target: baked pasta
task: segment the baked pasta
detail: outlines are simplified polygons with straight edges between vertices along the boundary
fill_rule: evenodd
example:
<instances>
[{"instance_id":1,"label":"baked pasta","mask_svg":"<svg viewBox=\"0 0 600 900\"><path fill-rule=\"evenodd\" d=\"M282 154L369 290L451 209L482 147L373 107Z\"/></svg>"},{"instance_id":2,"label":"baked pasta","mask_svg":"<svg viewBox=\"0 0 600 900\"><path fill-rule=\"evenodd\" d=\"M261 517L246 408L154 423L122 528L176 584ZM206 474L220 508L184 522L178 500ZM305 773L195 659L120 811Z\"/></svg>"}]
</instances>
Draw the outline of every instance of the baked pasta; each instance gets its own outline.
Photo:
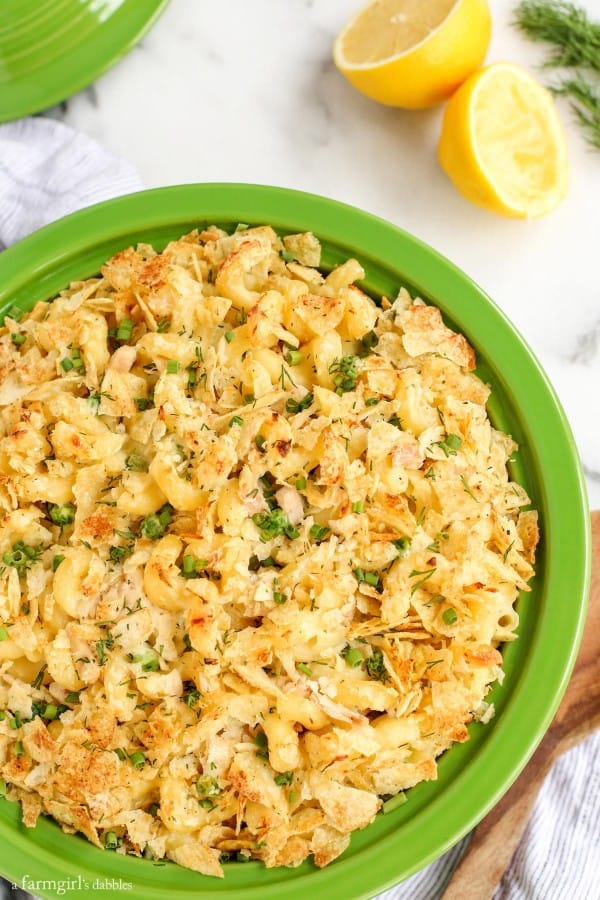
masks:
<instances>
[{"instance_id":1,"label":"baked pasta","mask_svg":"<svg viewBox=\"0 0 600 900\"><path fill-rule=\"evenodd\" d=\"M489 388L474 374L475 356L465 337L447 328L438 309L401 291L376 303L356 285L366 274L354 258L326 273L320 270L320 243L311 232L279 237L270 226L240 226L231 234L213 226L171 242L160 254L146 244L119 252L102 267L101 276L81 281L20 317L9 313L0 332L0 792L21 803L26 826L45 813L100 847L174 862L207 875L222 876L223 859L259 859L267 866L296 866L310 856L323 867L347 848L352 833L403 800L405 789L436 776L436 757L454 742L468 740L467 722L492 717L487 690L503 674L499 645L516 637L515 601L532 575L538 522L523 488L509 479L506 464L517 445L492 426L485 411Z\"/></svg>"}]
</instances>

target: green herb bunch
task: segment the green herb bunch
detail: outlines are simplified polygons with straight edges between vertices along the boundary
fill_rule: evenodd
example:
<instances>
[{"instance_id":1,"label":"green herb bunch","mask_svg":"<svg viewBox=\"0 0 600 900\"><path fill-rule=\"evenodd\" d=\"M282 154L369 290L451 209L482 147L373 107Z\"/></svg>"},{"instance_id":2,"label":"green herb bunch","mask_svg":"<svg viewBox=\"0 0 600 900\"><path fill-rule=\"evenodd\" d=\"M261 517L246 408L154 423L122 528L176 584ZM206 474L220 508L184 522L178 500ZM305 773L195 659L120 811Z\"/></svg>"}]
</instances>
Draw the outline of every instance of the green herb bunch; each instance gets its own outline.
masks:
<instances>
[{"instance_id":1,"label":"green herb bunch","mask_svg":"<svg viewBox=\"0 0 600 900\"><path fill-rule=\"evenodd\" d=\"M588 141L595 149L600 149L600 23L592 22L584 9L564 0L521 0L515 11L515 26L532 40L547 43L553 46L553 51L546 61L545 66L559 68L566 70L557 84L550 85L550 89L556 94L565 96L570 99L572 108L586 135Z\"/></svg>"}]
</instances>

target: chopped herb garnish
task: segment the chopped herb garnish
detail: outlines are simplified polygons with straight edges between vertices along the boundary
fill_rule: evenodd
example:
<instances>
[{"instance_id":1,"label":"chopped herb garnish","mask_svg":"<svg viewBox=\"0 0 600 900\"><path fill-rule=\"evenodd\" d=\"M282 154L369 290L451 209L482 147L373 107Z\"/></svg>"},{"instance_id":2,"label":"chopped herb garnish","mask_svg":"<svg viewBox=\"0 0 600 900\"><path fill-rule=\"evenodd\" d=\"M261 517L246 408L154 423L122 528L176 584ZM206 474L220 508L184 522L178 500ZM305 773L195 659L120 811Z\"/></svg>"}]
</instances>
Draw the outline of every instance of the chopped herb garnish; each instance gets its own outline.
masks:
<instances>
[{"instance_id":1,"label":"chopped herb garnish","mask_svg":"<svg viewBox=\"0 0 600 900\"><path fill-rule=\"evenodd\" d=\"M41 688L43 680L47 667L45 663L40 669L33 682L32 683L32 687L37 690Z\"/></svg>"},{"instance_id":2,"label":"chopped herb garnish","mask_svg":"<svg viewBox=\"0 0 600 900\"><path fill-rule=\"evenodd\" d=\"M452 455L456 455L463 442L461 437L450 432L442 441L434 442L431 446L439 446L447 457Z\"/></svg>"},{"instance_id":3,"label":"chopped herb garnish","mask_svg":"<svg viewBox=\"0 0 600 900\"><path fill-rule=\"evenodd\" d=\"M400 429L402 429L402 424L400 419L398 416L394 415L389 420L389 424L391 424Z\"/></svg>"},{"instance_id":4,"label":"chopped herb garnish","mask_svg":"<svg viewBox=\"0 0 600 900\"><path fill-rule=\"evenodd\" d=\"M407 555L411 547L411 543L409 539L405 537L391 541L396 550L399 557L403 557Z\"/></svg>"},{"instance_id":5,"label":"chopped herb garnish","mask_svg":"<svg viewBox=\"0 0 600 900\"><path fill-rule=\"evenodd\" d=\"M310 537L316 541L319 542L323 540L328 536L330 532L330 528L326 526L322 526L315 524L310 528L309 533Z\"/></svg>"},{"instance_id":6,"label":"chopped herb garnish","mask_svg":"<svg viewBox=\"0 0 600 900\"><path fill-rule=\"evenodd\" d=\"M169 331L171 324L170 319L166 317L162 317L157 323L157 329L158 333L165 333Z\"/></svg>"},{"instance_id":7,"label":"chopped herb garnish","mask_svg":"<svg viewBox=\"0 0 600 900\"><path fill-rule=\"evenodd\" d=\"M2 558L5 565L15 568L20 576L24 575L27 569L40 558L42 550L41 544L37 548L26 544L22 541L18 541L12 547L11 551L4 554Z\"/></svg>"},{"instance_id":8,"label":"chopped herb garnish","mask_svg":"<svg viewBox=\"0 0 600 900\"><path fill-rule=\"evenodd\" d=\"M336 358L329 367L329 373L333 375L333 381L337 395L354 390L356 386L356 382L358 378L357 357L352 355L348 355L341 358Z\"/></svg>"},{"instance_id":9,"label":"chopped herb garnish","mask_svg":"<svg viewBox=\"0 0 600 900\"><path fill-rule=\"evenodd\" d=\"M2 626L0 626L0 642L6 641L8 639L9 635L7 629Z\"/></svg>"},{"instance_id":10,"label":"chopped herb garnish","mask_svg":"<svg viewBox=\"0 0 600 900\"><path fill-rule=\"evenodd\" d=\"M297 366L303 361L303 355L299 350L291 349L285 353L285 361L291 366Z\"/></svg>"},{"instance_id":11,"label":"chopped herb garnish","mask_svg":"<svg viewBox=\"0 0 600 900\"><path fill-rule=\"evenodd\" d=\"M358 502L353 502L351 508L353 513L363 513L364 511L364 503L361 501L356 501Z\"/></svg>"},{"instance_id":12,"label":"chopped herb garnish","mask_svg":"<svg viewBox=\"0 0 600 900\"><path fill-rule=\"evenodd\" d=\"M380 401L380 397L371 397L365 400L365 406L369 407L373 406L378 405Z\"/></svg>"},{"instance_id":13,"label":"chopped herb garnish","mask_svg":"<svg viewBox=\"0 0 600 900\"><path fill-rule=\"evenodd\" d=\"M463 485L464 490L477 502L479 502L477 498L470 487L464 475L461 475L461 481Z\"/></svg>"},{"instance_id":14,"label":"chopped herb garnish","mask_svg":"<svg viewBox=\"0 0 600 900\"><path fill-rule=\"evenodd\" d=\"M206 775L201 775L196 784L196 788L199 795L204 796L218 796L221 792L221 788L216 778Z\"/></svg>"},{"instance_id":15,"label":"chopped herb garnish","mask_svg":"<svg viewBox=\"0 0 600 900\"><path fill-rule=\"evenodd\" d=\"M180 572L183 577L189 579L194 578L198 578L206 568L208 564L208 560L201 558L197 558L190 554L186 554L183 558Z\"/></svg>"},{"instance_id":16,"label":"chopped herb garnish","mask_svg":"<svg viewBox=\"0 0 600 900\"><path fill-rule=\"evenodd\" d=\"M307 664L300 662L296 662L296 668L308 677L312 677L313 673L311 668Z\"/></svg>"},{"instance_id":17,"label":"chopped herb garnish","mask_svg":"<svg viewBox=\"0 0 600 900\"><path fill-rule=\"evenodd\" d=\"M234 425L242 426L243 424L243 419L238 416L234 416L230 419L229 423L229 427L231 427Z\"/></svg>"},{"instance_id":18,"label":"chopped herb garnish","mask_svg":"<svg viewBox=\"0 0 600 900\"><path fill-rule=\"evenodd\" d=\"M137 751L132 754L129 757L131 764L137 769L142 769L146 762L146 758L143 752Z\"/></svg>"},{"instance_id":19,"label":"chopped herb garnish","mask_svg":"<svg viewBox=\"0 0 600 900\"><path fill-rule=\"evenodd\" d=\"M282 259L286 262L293 262L296 258L295 254L288 250L285 249L280 251L280 255Z\"/></svg>"},{"instance_id":20,"label":"chopped herb garnish","mask_svg":"<svg viewBox=\"0 0 600 900\"><path fill-rule=\"evenodd\" d=\"M409 577L424 576L420 577L418 581L414 583L411 589L411 596L431 577L436 570L436 566L428 570L419 571L414 570L410 573Z\"/></svg>"},{"instance_id":21,"label":"chopped herb garnish","mask_svg":"<svg viewBox=\"0 0 600 900\"><path fill-rule=\"evenodd\" d=\"M307 485L307 481L306 477L302 477L298 479L297 479L295 483L295 486L298 491L304 490L305 489Z\"/></svg>"},{"instance_id":22,"label":"chopped herb garnish","mask_svg":"<svg viewBox=\"0 0 600 900\"><path fill-rule=\"evenodd\" d=\"M374 648L372 651L372 655L366 659L366 670L370 677L383 682L389 680L389 675L385 666L384 655L380 648Z\"/></svg>"},{"instance_id":23,"label":"chopped herb garnish","mask_svg":"<svg viewBox=\"0 0 600 900\"><path fill-rule=\"evenodd\" d=\"M180 364L179 360L169 359L166 365L166 372L169 374L177 374L180 368Z\"/></svg>"},{"instance_id":24,"label":"chopped herb garnish","mask_svg":"<svg viewBox=\"0 0 600 900\"><path fill-rule=\"evenodd\" d=\"M80 696L79 692L69 692L65 698L65 703L75 704L80 702Z\"/></svg>"},{"instance_id":25,"label":"chopped herb garnish","mask_svg":"<svg viewBox=\"0 0 600 900\"><path fill-rule=\"evenodd\" d=\"M121 342L126 342L130 340L132 335L133 327L133 320L126 318L121 321L118 327L116 335L117 340Z\"/></svg>"},{"instance_id":26,"label":"chopped herb garnish","mask_svg":"<svg viewBox=\"0 0 600 900\"><path fill-rule=\"evenodd\" d=\"M7 790L8 788L7 783L4 779L0 779L0 798L3 799L6 797Z\"/></svg>"},{"instance_id":27,"label":"chopped herb garnish","mask_svg":"<svg viewBox=\"0 0 600 900\"><path fill-rule=\"evenodd\" d=\"M358 355L361 357L367 357L377 345L380 340L374 331L369 331L359 339Z\"/></svg>"},{"instance_id":28,"label":"chopped herb garnish","mask_svg":"<svg viewBox=\"0 0 600 900\"><path fill-rule=\"evenodd\" d=\"M360 665L361 665L364 659L362 652L358 648L354 648L349 645L346 645L341 652L341 656L345 659L346 664L351 668L355 668Z\"/></svg>"},{"instance_id":29,"label":"chopped herb garnish","mask_svg":"<svg viewBox=\"0 0 600 900\"><path fill-rule=\"evenodd\" d=\"M194 708L200 700L200 693L193 681L184 682L184 687L183 702L190 708Z\"/></svg>"},{"instance_id":30,"label":"chopped herb garnish","mask_svg":"<svg viewBox=\"0 0 600 900\"><path fill-rule=\"evenodd\" d=\"M63 526L74 523L74 521L76 510L74 505L70 503L58 505L48 504L50 518L52 522L62 527Z\"/></svg>"},{"instance_id":31,"label":"chopped herb garnish","mask_svg":"<svg viewBox=\"0 0 600 900\"><path fill-rule=\"evenodd\" d=\"M451 625L455 624L458 620L458 616L456 612L453 607L448 607L442 614L443 622L447 625Z\"/></svg>"},{"instance_id":32,"label":"chopped herb garnish","mask_svg":"<svg viewBox=\"0 0 600 900\"><path fill-rule=\"evenodd\" d=\"M145 411L148 407L150 402L148 398L139 397L141 398L135 398L134 402L138 411Z\"/></svg>"},{"instance_id":33,"label":"chopped herb garnish","mask_svg":"<svg viewBox=\"0 0 600 900\"><path fill-rule=\"evenodd\" d=\"M293 781L294 775L293 771L286 771L275 776L274 777L274 781L276 785L281 786L286 786L290 785Z\"/></svg>"},{"instance_id":34,"label":"chopped herb garnish","mask_svg":"<svg viewBox=\"0 0 600 900\"><path fill-rule=\"evenodd\" d=\"M146 672L157 671L160 669L160 662L156 653L152 650L148 650L142 653L133 655L132 662L141 665L142 671Z\"/></svg>"},{"instance_id":35,"label":"chopped herb garnish","mask_svg":"<svg viewBox=\"0 0 600 900\"><path fill-rule=\"evenodd\" d=\"M235 336L235 332L233 331L228 331L224 333L225 340L229 343L230 343L234 340Z\"/></svg>"},{"instance_id":36,"label":"chopped herb garnish","mask_svg":"<svg viewBox=\"0 0 600 900\"><path fill-rule=\"evenodd\" d=\"M126 458L125 463L126 468L131 471L144 472L148 472L149 464L145 456L137 452L133 452Z\"/></svg>"},{"instance_id":37,"label":"chopped herb garnish","mask_svg":"<svg viewBox=\"0 0 600 900\"><path fill-rule=\"evenodd\" d=\"M294 527L285 514L280 508L274 508L269 513L263 512L257 513L252 516L252 520L261 532L261 538L266 541L278 536L283 535L291 539L299 537L299 531Z\"/></svg>"},{"instance_id":38,"label":"chopped herb garnish","mask_svg":"<svg viewBox=\"0 0 600 900\"><path fill-rule=\"evenodd\" d=\"M11 339L12 343L16 346L20 346L25 343L26 339L26 334L19 332L15 332L11 334Z\"/></svg>"},{"instance_id":39,"label":"chopped herb garnish","mask_svg":"<svg viewBox=\"0 0 600 900\"><path fill-rule=\"evenodd\" d=\"M114 831L107 831L104 836L104 845L105 849L117 849L119 846L119 839Z\"/></svg>"},{"instance_id":40,"label":"chopped herb garnish","mask_svg":"<svg viewBox=\"0 0 600 900\"><path fill-rule=\"evenodd\" d=\"M109 553L109 557L113 562L117 563L121 562L133 553L133 545L129 546L111 546Z\"/></svg>"},{"instance_id":41,"label":"chopped herb garnish","mask_svg":"<svg viewBox=\"0 0 600 900\"><path fill-rule=\"evenodd\" d=\"M286 411L291 414L296 414L310 407L314 399L313 393L308 393L299 401L289 397L285 406Z\"/></svg>"},{"instance_id":42,"label":"chopped herb garnish","mask_svg":"<svg viewBox=\"0 0 600 900\"><path fill-rule=\"evenodd\" d=\"M383 586L380 577L378 573L364 570L361 568L354 568L354 575L359 583L365 583L373 587L380 592L383 590Z\"/></svg>"},{"instance_id":43,"label":"chopped herb garnish","mask_svg":"<svg viewBox=\"0 0 600 900\"><path fill-rule=\"evenodd\" d=\"M146 539L157 540L164 536L167 526L171 523L172 519L173 507L169 504L165 504L154 514L146 517L142 520L141 527L141 533Z\"/></svg>"},{"instance_id":44,"label":"chopped herb garnish","mask_svg":"<svg viewBox=\"0 0 600 900\"><path fill-rule=\"evenodd\" d=\"M259 450L263 450L264 445L266 442L266 438L261 434L257 434L255 437L255 443L257 447Z\"/></svg>"},{"instance_id":45,"label":"chopped herb garnish","mask_svg":"<svg viewBox=\"0 0 600 900\"><path fill-rule=\"evenodd\" d=\"M24 753L24 749L23 744L21 740L20 740L15 743L14 750L14 754L16 758L20 758Z\"/></svg>"}]
</instances>

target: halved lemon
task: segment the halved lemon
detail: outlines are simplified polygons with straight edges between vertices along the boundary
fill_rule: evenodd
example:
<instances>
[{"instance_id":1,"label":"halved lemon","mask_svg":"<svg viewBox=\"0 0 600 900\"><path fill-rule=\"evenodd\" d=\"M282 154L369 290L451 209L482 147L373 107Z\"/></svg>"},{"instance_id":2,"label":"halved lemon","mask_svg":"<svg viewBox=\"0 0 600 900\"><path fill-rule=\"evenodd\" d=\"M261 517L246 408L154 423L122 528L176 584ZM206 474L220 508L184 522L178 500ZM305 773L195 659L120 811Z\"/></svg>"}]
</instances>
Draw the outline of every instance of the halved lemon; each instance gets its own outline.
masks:
<instances>
[{"instance_id":1,"label":"halved lemon","mask_svg":"<svg viewBox=\"0 0 600 900\"><path fill-rule=\"evenodd\" d=\"M456 89L484 60L490 40L491 20L487 0L372 0L345 27L335 41L333 50L334 62L343 75L360 91L383 104L407 108L427 108L447 99Z\"/></svg>"},{"instance_id":2,"label":"halved lemon","mask_svg":"<svg viewBox=\"0 0 600 900\"><path fill-rule=\"evenodd\" d=\"M438 154L440 164L460 192L472 202L498 214L519 218L539 217L556 207L566 194L569 180L569 170L565 135L551 94L521 67L508 63L498 63L487 67L472 75L451 98L445 110Z\"/></svg>"}]
</instances>

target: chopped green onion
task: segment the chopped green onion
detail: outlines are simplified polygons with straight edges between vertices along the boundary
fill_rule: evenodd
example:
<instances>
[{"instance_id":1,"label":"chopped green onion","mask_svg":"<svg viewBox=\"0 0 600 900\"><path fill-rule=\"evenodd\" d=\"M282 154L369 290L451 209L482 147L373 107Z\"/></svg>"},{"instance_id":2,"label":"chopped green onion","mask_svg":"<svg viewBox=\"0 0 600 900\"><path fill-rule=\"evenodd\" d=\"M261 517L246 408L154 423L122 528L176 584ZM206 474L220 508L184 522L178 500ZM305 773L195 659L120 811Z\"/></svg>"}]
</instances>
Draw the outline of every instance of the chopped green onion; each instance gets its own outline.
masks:
<instances>
[{"instance_id":1,"label":"chopped green onion","mask_svg":"<svg viewBox=\"0 0 600 900\"><path fill-rule=\"evenodd\" d=\"M456 612L452 607L448 607L442 614L442 619L446 625L451 625L455 624L458 620L458 616Z\"/></svg>"},{"instance_id":2,"label":"chopped green onion","mask_svg":"<svg viewBox=\"0 0 600 900\"><path fill-rule=\"evenodd\" d=\"M293 780L294 775L293 771L286 771L275 776L274 777L274 781L276 785L281 786L286 786L291 784Z\"/></svg>"},{"instance_id":3,"label":"chopped green onion","mask_svg":"<svg viewBox=\"0 0 600 900\"><path fill-rule=\"evenodd\" d=\"M225 340L229 343L230 343L234 340L235 336L235 332L233 331L228 331L224 333Z\"/></svg>"},{"instance_id":4,"label":"chopped green onion","mask_svg":"<svg viewBox=\"0 0 600 900\"><path fill-rule=\"evenodd\" d=\"M66 695L65 700L66 703L75 704L80 702L80 696L79 692L70 692Z\"/></svg>"},{"instance_id":5,"label":"chopped green onion","mask_svg":"<svg viewBox=\"0 0 600 900\"><path fill-rule=\"evenodd\" d=\"M304 490L305 489L307 485L307 481L306 477L302 477L298 479L297 479L295 483L295 486L298 491Z\"/></svg>"},{"instance_id":6,"label":"chopped green onion","mask_svg":"<svg viewBox=\"0 0 600 900\"><path fill-rule=\"evenodd\" d=\"M56 524L62 526L74 523L74 521L76 510L74 505L70 503L59 505L55 505L49 504L49 515L51 520Z\"/></svg>"},{"instance_id":7,"label":"chopped green onion","mask_svg":"<svg viewBox=\"0 0 600 900\"><path fill-rule=\"evenodd\" d=\"M405 556L409 551L411 546L411 542L408 538L404 537L392 541L393 546L396 548L398 556L401 557Z\"/></svg>"},{"instance_id":8,"label":"chopped green onion","mask_svg":"<svg viewBox=\"0 0 600 900\"><path fill-rule=\"evenodd\" d=\"M121 321L118 327L116 336L118 341L125 342L131 339L133 328L133 320L126 318Z\"/></svg>"},{"instance_id":9,"label":"chopped green onion","mask_svg":"<svg viewBox=\"0 0 600 900\"><path fill-rule=\"evenodd\" d=\"M0 626L0 642L6 641L8 639L9 635L7 629L2 626Z\"/></svg>"},{"instance_id":10,"label":"chopped green onion","mask_svg":"<svg viewBox=\"0 0 600 900\"><path fill-rule=\"evenodd\" d=\"M132 662L141 665L142 671L147 672L154 671L158 671L160 667L159 659L155 652L151 650L148 650L142 653L133 655Z\"/></svg>"},{"instance_id":11,"label":"chopped green onion","mask_svg":"<svg viewBox=\"0 0 600 900\"><path fill-rule=\"evenodd\" d=\"M177 374L180 368L180 364L179 360L173 359L168 359L166 366L166 372L169 374Z\"/></svg>"},{"instance_id":12,"label":"chopped green onion","mask_svg":"<svg viewBox=\"0 0 600 900\"><path fill-rule=\"evenodd\" d=\"M234 416L230 419L229 423L229 427L231 427L234 425L242 426L243 424L243 419L238 416Z\"/></svg>"},{"instance_id":13,"label":"chopped green onion","mask_svg":"<svg viewBox=\"0 0 600 900\"><path fill-rule=\"evenodd\" d=\"M196 784L197 793L203 796L218 796L221 792L221 788L216 778L208 775L201 775Z\"/></svg>"},{"instance_id":14,"label":"chopped green onion","mask_svg":"<svg viewBox=\"0 0 600 900\"><path fill-rule=\"evenodd\" d=\"M292 349L285 353L285 361L291 366L296 366L300 364L303 359L303 355L299 350Z\"/></svg>"},{"instance_id":15,"label":"chopped green onion","mask_svg":"<svg viewBox=\"0 0 600 900\"><path fill-rule=\"evenodd\" d=\"M298 538L299 532L292 524L280 508L275 508L267 513L263 512L257 513L252 516L252 521L259 529L261 533L261 539L265 541L278 536L284 535L290 539Z\"/></svg>"},{"instance_id":16,"label":"chopped green onion","mask_svg":"<svg viewBox=\"0 0 600 900\"><path fill-rule=\"evenodd\" d=\"M4 554L2 558L5 565L13 567L17 569L19 576L23 576L33 563L37 561L42 551L41 545L35 549L32 545L27 545L22 541L18 541L13 545L12 550Z\"/></svg>"},{"instance_id":17,"label":"chopped green onion","mask_svg":"<svg viewBox=\"0 0 600 900\"><path fill-rule=\"evenodd\" d=\"M279 591L273 591L273 600L276 605L282 605L286 603L288 598L287 593Z\"/></svg>"},{"instance_id":18,"label":"chopped green onion","mask_svg":"<svg viewBox=\"0 0 600 900\"><path fill-rule=\"evenodd\" d=\"M340 396L344 393L355 389L359 373L357 368L358 358L352 355L348 355L341 358L336 358L329 367L328 372L334 376L333 381L336 392Z\"/></svg>"},{"instance_id":19,"label":"chopped green onion","mask_svg":"<svg viewBox=\"0 0 600 900\"><path fill-rule=\"evenodd\" d=\"M299 401L289 397L285 406L286 411L292 414L296 414L308 408L313 403L314 397L312 393L308 393Z\"/></svg>"},{"instance_id":20,"label":"chopped green onion","mask_svg":"<svg viewBox=\"0 0 600 900\"><path fill-rule=\"evenodd\" d=\"M280 255L283 260L287 262L290 262L295 260L296 258L295 254L285 249L280 251Z\"/></svg>"},{"instance_id":21,"label":"chopped green onion","mask_svg":"<svg viewBox=\"0 0 600 900\"><path fill-rule=\"evenodd\" d=\"M13 717L10 722L10 727L13 731L19 729L22 725L21 717L19 711L16 711Z\"/></svg>"},{"instance_id":22,"label":"chopped green onion","mask_svg":"<svg viewBox=\"0 0 600 900\"><path fill-rule=\"evenodd\" d=\"M313 674L312 670L307 664L299 662L301 663L296 663L296 668L301 672L310 678Z\"/></svg>"},{"instance_id":23,"label":"chopped green onion","mask_svg":"<svg viewBox=\"0 0 600 900\"><path fill-rule=\"evenodd\" d=\"M164 333L168 332L170 327L171 323L170 319L166 317L162 317L157 323L157 333Z\"/></svg>"},{"instance_id":24,"label":"chopped green onion","mask_svg":"<svg viewBox=\"0 0 600 900\"><path fill-rule=\"evenodd\" d=\"M208 565L208 559L196 558L192 554L187 554L183 556L181 572L182 577L187 578L197 578Z\"/></svg>"},{"instance_id":25,"label":"chopped green onion","mask_svg":"<svg viewBox=\"0 0 600 900\"><path fill-rule=\"evenodd\" d=\"M262 450L265 443L266 443L266 439L263 435L259 434L258 433L255 437L255 443L259 450Z\"/></svg>"},{"instance_id":26,"label":"chopped green onion","mask_svg":"<svg viewBox=\"0 0 600 900\"><path fill-rule=\"evenodd\" d=\"M354 648L348 645L340 653L345 660L347 665L352 668L355 668L363 662L364 658L362 653L358 648Z\"/></svg>"},{"instance_id":27,"label":"chopped green onion","mask_svg":"<svg viewBox=\"0 0 600 900\"><path fill-rule=\"evenodd\" d=\"M362 357L369 355L369 354L379 342L379 338L374 331L369 331L359 339L359 344L358 355Z\"/></svg>"},{"instance_id":28,"label":"chopped green onion","mask_svg":"<svg viewBox=\"0 0 600 900\"><path fill-rule=\"evenodd\" d=\"M105 833L104 838L104 847L107 849L116 849L119 845L119 839L114 831L110 831Z\"/></svg>"},{"instance_id":29,"label":"chopped green onion","mask_svg":"<svg viewBox=\"0 0 600 900\"><path fill-rule=\"evenodd\" d=\"M6 796L8 785L7 787L7 782L3 779L1 780L0 781L0 798L4 799Z\"/></svg>"},{"instance_id":30,"label":"chopped green onion","mask_svg":"<svg viewBox=\"0 0 600 900\"><path fill-rule=\"evenodd\" d=\"M58 709L56 705L52 704L47 704L43 716L49 720L53 720L57 718L58 714Z\"/></svg>"},{"instance_id":31,"label":"chopped green onion","mask_svg":"<svg viewBox=\"0 0 600 900\"><path fill-rule=\"evenodd\" d=\"M24 753L24 749L22 741L21 742L20 740L15 743L14 754L16 758L20 758Z\"/></svg>"},{"instance_id":32,"label":"chopped green onion","mask_svg":"<svg viewBox=\"0 0 600 900\"><path fill-rule=\"evenodd\" d=\"M365 400L365 406L369 407L377 405L380 401L380 397L371 397Z\"/></svg>"},{"instance_id":33,"label":"chopped green onion","mask_svg":"<svg viewBox=\"0 0 600 900\"><path fill-rule=\"evenodd\" d=\"M11 334L11 339L12 343L16 346L20 346L25 343L26 339L27 339L25 333L15 332Z\"/></svg>"},{"instance_id":34,"label":"chopped green onion","mask_svg":"<svg viewBox=\"0 0 600 900\"><path fill-rule=\"evenodd\" d=\"M130 761L134 768L139 769L143 768L146 762L146 757L141 751L137 751L129 756Z\"/></svg>"},{"instance_id":35,"label":"chopped green onion","mask_svg":"<svg viewBox=\"0 0 600 900\"><path fill-rule=\"evenodd\" d=\"M325 526L321 526L315 523L310 529L309 533L311 538L318 542L322 541L330 532L330 528Z\"/></svg>"},{"instance_id":36,"label":"chopped green onion","mask_svg":"<svg viewBox=\"0 0 600 900\"><path fill-rule=\"evenodd\" d=\"M158 813L159 807L160 806L156 803L152 803L150 806L148 811L151 816L156 817Z\"/></svg>"},{"instance_id":37,"label":"chopped green onion","mask_svg":"<svg viewBox=\"0 0 600 900\"><path fill-rule=\"evenodd\" d=\"M247 230L250 227L248 223L239 222L236 226L234 233Z\"/></svg>"},{"instance_id":38,"label":"chopped green onion","mask_svg":"<svg viewBox=\"0 0 600 900\"><path fill-rule=\"evenodd\" d=\"M361 568L355 568L354 573L356 578L359 583L366 583L381 591L382 587L380 576L375 572L366 571Z\"/></svg>"},{"instance_id":39,"label":"chopped green onion","mask_svg":"<svg viewBox=\"0 0 600 900\"><path fill-rule=\"evenodd\" d=\"M400 419L398 416L394 415L389 420L389 424L391 424L400 429L402 429L402 424Z\"/></svg>"},{"instance_id":40,"label":"chopped green onion","mask_svg":"<svg viewBox=\"0 0 600 900\"><path fill-rule=\"evenodd\" d=\"M358 502L353 502L351 508L353 513L363 513L364 511L364 503L361 501L356 501Z\"/></svg>"},{"instance_id":41,"label":"chopped green onion","mask_svg":"<svg viewBox=\"0 0 600 900\"><path fill-rule=\"evenodd\" d=\"M141 532L144 537L152 540L156 540L160 538L164 535L167 526L172 520L172 516L173 508L168 504L166 504L154 514L146 517L142 520L141 527Z\"/></svg>"},{"instance_id":42,"label":"chopped green onion","mask_svg":"<svg viewBox=\"0 0 600 900\"><path fill-rule=\"evenodd\" d=\"M148 408L149 402L148 398L141 397L139 398L135 398L134 402L138 411L143 411Z\"/></svg>"},{"instance_id":43,"label":"chopped green onion","mask_svg":"<svg viewBox=\"0 0 600 900\"><path fill-rule=\"evenodd\" d=\"M407 802L407 798L405 792L401 792L396 795L392 797L385 801L382 805L382 812L384 815L389 813L403 805Z\"/></svg>"}]
</instances>

